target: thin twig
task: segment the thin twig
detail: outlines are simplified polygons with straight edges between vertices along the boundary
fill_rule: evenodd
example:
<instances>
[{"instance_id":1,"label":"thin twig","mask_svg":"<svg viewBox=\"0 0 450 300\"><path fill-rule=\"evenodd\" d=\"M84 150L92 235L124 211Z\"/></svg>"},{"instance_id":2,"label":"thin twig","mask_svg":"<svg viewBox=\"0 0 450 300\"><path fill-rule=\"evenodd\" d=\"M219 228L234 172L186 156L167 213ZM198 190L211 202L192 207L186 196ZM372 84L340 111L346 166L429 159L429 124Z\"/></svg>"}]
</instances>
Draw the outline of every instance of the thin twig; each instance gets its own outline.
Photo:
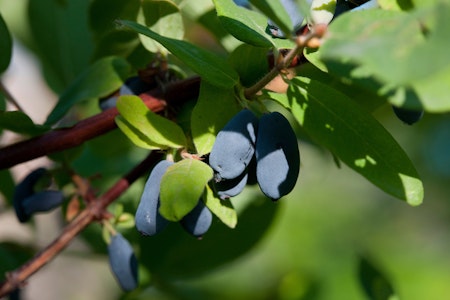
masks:
<instances>
[{"instance_id":1,"label":"thin twig","mask_svg":"<svg viewBox=\"0 0 450 300\"><path fill-rule=\"evenodd\" d=\"M299 35L296 40L296 46L288 52L284 58L279 62L260 80L252 86L244 90L244 94L247 99L251 99L270 82L290 65L293 59L300 53L301 53L311 40L315 38L319 38L323 36L325 32L324 31L323 26L318 28L314 27L309 31L302 35Z\"/></svg>"},{"instance_id":2,"label":"thin twig","mask_svg":"<svg viewBox=\"0 0 450 300\"><path fill-rule=\"evenodd\" d=\"M113 130L117 127L114 120L118 113L117 108L112 108L79 122L75 125L69 128L57 129L36 137L10 145L0 149L0 170L11 167L23 162L78 146L89 140ZM198 96L200 80L198 76L174 83L167 87L166 93L163 96L160 91L156 90L145 93L140 95L146 105L154 112L162 111L168 103L176 105L180 104Z\"/></svg>"},{"instance_id":3,"label":"thin twig","mask_svg":"<svg viewBox=\"0 0 450 300\"><path fill-rule=\"evenodd\" d=\"M148 170L153 165L162 158L162 154L158 152L153 152L130 172L114 184L105 194L91 202L88 205L76 218L65 227L61 233L55 240L26 263L17 269L8 273L7 278L4 282L0 283L0 297L7 295L17 288L23 285L26 280L54 258L58 254L69 245L70 242L87 226L94 221L102 219L105 214L106 207L119 197L122 193L126 191L128 187Z\"/></svg>"}]
</instances>

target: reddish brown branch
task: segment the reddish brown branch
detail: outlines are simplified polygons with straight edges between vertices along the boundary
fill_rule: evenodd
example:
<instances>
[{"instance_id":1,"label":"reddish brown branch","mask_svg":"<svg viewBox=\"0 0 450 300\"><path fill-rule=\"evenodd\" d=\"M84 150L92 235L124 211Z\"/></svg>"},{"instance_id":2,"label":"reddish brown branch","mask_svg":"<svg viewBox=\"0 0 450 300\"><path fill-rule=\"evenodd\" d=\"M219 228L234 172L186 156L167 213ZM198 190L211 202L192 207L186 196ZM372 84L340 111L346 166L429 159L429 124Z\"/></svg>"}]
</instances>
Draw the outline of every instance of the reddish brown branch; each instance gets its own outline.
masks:
<instances>
[{"instance_id":1,"label":"reddish brown branch","mask_svg":"<svg viewBox=\"0 0 450 300\"><path fill-rule=\"evenodd\" d=\"M76 235L92 222L101 218L104 214L106 207L121 195L135 180L141 176L154 164L162 158L162 154L157 152L152 152L150 155L125 176L119 180L116 184L103 195L91 202L87 206L72 222L68 224L57 238L43 250L38 253L29 261L17 269L7 274L7 278L5 282L0 283L0 297L3 297L22 285L27 279L55 257L59 253L66 248Z\"/></svg>"},{"instance_id":2,"label":"reddish brown branch","mask_svg":"<svg viewBox=\"0 0 450 300\"><path fill-rule=\"evenodd\" d=\"M116 199L138 178L155 163L162 158L162 153L152 152L149 156L119 181L103 195L89 202L86 208L72 221L68 224L57 238L43 250L38 253L29 261L17 269L7 274L7 279L0 284L0 297L7 295L20 286L32 275L50 261L67 246L73 239L77 235L93 221L100 220L107 215L104 209ZM116 128L114 118L118 114L117 109L113 108L84 120L69 128L55 130L40 136L8 146L0 150L0 170L35 158L71 148L80 145L84 142ZM144 102L152 111L157 112L163 110L167 104L174 105L180 105L187 101L198 97L200 82L200 77L195 77L176 82L168 86L163 93L156 90L140 95Z\"/></svg>"},{"instance_id":3,"label":"reddish brown branch","mask_svg":"<svg viewBox=\"0 0 450 300\"><path fill-rule=\"evenodd\" d=\"M40 136L36 137L10 145L0 149L0 169L8 168L23 162L28 161L46 155L72 148L80 145L86 141L101 135L116 128L114 118L118 113L116 108L112 108L99 114L81 121L72 127L68 128L54 130ZM166 103L180 104L185 102L198 96L200 79L196 77L176 82L168 86L163 94L158 90L154 90L140 95L144 102L152 111L157 112L162 110L166 107Z\"/></svg>"}]
</instances>

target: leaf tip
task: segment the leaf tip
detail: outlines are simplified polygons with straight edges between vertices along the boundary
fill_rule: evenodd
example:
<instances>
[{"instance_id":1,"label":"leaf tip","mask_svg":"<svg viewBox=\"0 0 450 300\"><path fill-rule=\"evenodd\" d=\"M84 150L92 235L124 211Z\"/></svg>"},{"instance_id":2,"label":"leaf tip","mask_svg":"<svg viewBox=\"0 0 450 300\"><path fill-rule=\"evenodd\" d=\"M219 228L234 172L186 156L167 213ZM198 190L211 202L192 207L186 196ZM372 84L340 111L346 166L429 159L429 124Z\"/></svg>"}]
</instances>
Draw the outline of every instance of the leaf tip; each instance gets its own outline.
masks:
<instances>
[{"instance_id":1,"label":"leaf tip","mask_svg":"<svg viewBox=\"0 0 450 300\"><path fill-rule=\"evenodd\" d=\"M424 192L422 181L418 178L409 176L404 174L399 174L399 176L403 184L405 192L405 198L408 204L412 206L417 206L421 204L423 202Z\"/></svg>"}]
</instances>

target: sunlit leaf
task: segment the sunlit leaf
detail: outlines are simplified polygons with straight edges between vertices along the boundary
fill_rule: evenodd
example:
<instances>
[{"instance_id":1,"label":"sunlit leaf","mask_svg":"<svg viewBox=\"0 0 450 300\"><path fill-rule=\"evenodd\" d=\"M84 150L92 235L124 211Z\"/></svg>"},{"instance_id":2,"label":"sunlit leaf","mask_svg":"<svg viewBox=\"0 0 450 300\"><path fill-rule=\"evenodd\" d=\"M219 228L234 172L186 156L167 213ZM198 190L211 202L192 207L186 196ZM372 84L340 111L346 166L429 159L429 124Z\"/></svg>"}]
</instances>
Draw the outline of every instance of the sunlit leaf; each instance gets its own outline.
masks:
<instances>
[{"instance_id":1,"label":"sunlit leaf","mask_svg":"<svg viewBox=\"0 0 450 300\"><path fill-rule=\"evenodd\" d=\"M166 37L177 39L182 39L184 35L184 27L181 13L176 4L169 0L154 1L150 0L144 0L142 3L142 9L143 23L156 33ZM155 53L159 52L167 54L167 50L160 44L154 40L140 36L143 44L148 50Z\"/></svg>"},{"instance_id":2,"label":"sunlit leaf","mask_svg":"<svg viewBox=\"0 0 450 300\"><path fill-rule=\"evenodd\" d=\"M270 48L272 45L269 39L269 35L265 32L267 25L267 18L258 13L236 5L232 0L214 0L218 16L224 27L231 35L244 42L256 46Z\"/></svg>"},{"instance_id":3,"label":"sunlit leaf","mask_svg":"<svg viewBox=\"0 0 450 300\"><path fill-rule=\"evenodd\" d=\"M173 148L180 148L186 146L186 138L181 128L175 123L149 110L138 96L129 95L127 96L120 96L116 105L121 117L117 119L120 128L127 128L123 133L131 134L130 138L136 143L134 136L137 135L143 143L147 144L146 148L153 149L156 147L160 149ZM128 124L131 126L126 126Z\"/></svg>"},{"instance_id":4,"label":"sunlit leaf","mask_svg":"<svg viewBox=\"0 0 450 300\"><path fill-rule=\"evenodd\" d=\"M406 200L410 205L419 205L423 199L423 185L412 163L404 151L390 134L368 113L355 104L343 94L319 82L306 78L297 77L291 81L287 95L274 95L276 99L281 99L280 103L291 109L292 113L305 131L314 140L328 149L351 168L365 177L374 184L386 192L400 199Z\"/></svg>"},{"instance_id":5,"label":"sunlit leaf","mask_svg":"<svg viewBox=\"0 0 450 300\"><path fill-rule=\"evenodd\" d=\"M233 206L229 199L223 200L218 199L220 198L215 197L213 192L209 186L207 185L205 195L205 203L209 210L221 220L226 225L231 228L235 228L237 223L237 214L233 207Z\"/></svg>"},{"instance_id":6,"label":"sunlit leaf","mask_svg":"<svg viewBox=\"0 0 450 300\"><path fill-rule=\"evenodd\" d=\"M446 28L450 28L450 3L443 2L430 6L426 6L409 13L401 11L370 10L344 14L329 26L329 32L320 50L320 56L330 72L355 79L374 77L379 83L379 87L375 87L378 93L388 96L391 103L395 105L413 109L424 109L431 112L443 112L450 111L450 104L446 90L440 82L448 80L450 72L450 61L446 50L450 45Z\"/></svg>"},{"instance_id":7,"label":"sunlit leaf","mask_svg":"<svg viewBox=\"0 0 450 300\"><path fill-rule=\"evenodd\" d=\"M160 202L161 204L159 210L162 216L171 221L179 221L196 206L202 195L208 182L213 176L213 170L206 164L198 160L192 159L184 159L169 167L162 178L160 188Z\"/></svg>"}]
</instances>

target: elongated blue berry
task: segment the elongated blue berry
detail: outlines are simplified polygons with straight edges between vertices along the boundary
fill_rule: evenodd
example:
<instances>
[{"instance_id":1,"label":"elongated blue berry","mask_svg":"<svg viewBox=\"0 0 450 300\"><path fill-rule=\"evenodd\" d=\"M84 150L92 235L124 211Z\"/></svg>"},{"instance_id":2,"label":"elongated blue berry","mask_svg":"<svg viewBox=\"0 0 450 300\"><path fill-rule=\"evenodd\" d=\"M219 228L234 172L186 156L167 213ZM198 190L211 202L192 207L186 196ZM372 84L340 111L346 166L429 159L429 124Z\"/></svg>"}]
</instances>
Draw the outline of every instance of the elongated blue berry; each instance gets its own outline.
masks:
<instances>
[{"instance_id":1,"label":"elongated blue berry","mask_svg":"<svg viewBox=\"0 0 450 300\"><path fill-rule=\"evenodd\" d=\"M228 198L233 197L241 193L247 184L248 174L246 171L238 177L234 179L227 180L223 180L215 184L216 186L218 196L223 200Z\"/></svg>"},{"instance_id":2,"label":"elongated blue berry","mask_svg":"<svg viewBox=\"0 0 450 300\"><path fill-rule=\"evenodd\" d=\"M47 170L43 168L39 168L29 173L16 187L13 198L13 203L18 220L23 223L28 221L34 213L48 211L61 205L65 198L62 192L54 190L44 190L39 192L35 192L34 187L41 177L46 174Z\"/></svg>"},{"instance_id":3,"label":"elongated blue berry","mask_svg":"<svg viewBox=\"0 0 450 300\"><path fill-rule=\"evenodd\" d=\"M180 220L180 223L186 231L196 237L200 237L204 235L208 230L212 222L212 214L208 208L207 208L202 200L199 201L195 208Z\"/></svg>"},{"instance_id":4,"label":"elongated blue berry","mask_svg":"<svg viewBox=\"0 0 450 300\"><path fill-rule=\"evenodd\" d=\"M34 194L24 199L22 203L22 207L25 214L26 215L30 216L35 213L40 212L46 212L58 207L63 203L65 199L64 195L61 191L53 190L45 190L47 191L42 191Z\"/></svg>"},{"instance_id":5,"label":"elongated blue berry","mask_svg":"<svg viewBox=\"0 0 450 300\"><path fill-rule=\"evenodd\" d=\"M258 183L263 193L271 199L276 200L289 193L295 186L298 176L300 168L300 156L296 136L292 128L286 118L281 114L277 112L267 114L263 115L260 119L256 145L256 174Z\"/></svg>"},{"instance_id":6,"label":"elongated blue berry","mask_svg":"<svg viewBox=\"0 0 450 300\"><path fill-rule=\"evenodd\" d=\"M136 257L132 248L129 242L118 232L117 234L111 237L111 242L108 246L109 263L112 271L116 279L121 287L124 291L130 291L136 288L138 284L138 265Z\"/></svg>"},{"instance_id":7,"label":"elongated blue berry","mask_svg":"<svg viewBox=\"0 0 450 300\"><path fill-rule=\"evenodd\" d=\"M232 118L218 134L209 157L209 163L215 172L216 181L219 181L223 179L234 179L243 173L254 154L255 148L256 133L258 121L257 117L249 110L246 109L241 111Z\"/></svg>"},{"instance_id":8,"label":"elongated blue berry","mask_svg":"<svg viewBox=\"0 0 450 300\"><path fill-rule=\"evenodd\" d=\"M161 231L168 223L168 221L160 215L159 211L160 201L159 194L160 196L160 185L162 177L165 173L168 167L174 163L167 160L162 160L154 167L145 185L135 216L135 222L137 230L144 235L154 235Z\"/></svg>"}]
</instances>

